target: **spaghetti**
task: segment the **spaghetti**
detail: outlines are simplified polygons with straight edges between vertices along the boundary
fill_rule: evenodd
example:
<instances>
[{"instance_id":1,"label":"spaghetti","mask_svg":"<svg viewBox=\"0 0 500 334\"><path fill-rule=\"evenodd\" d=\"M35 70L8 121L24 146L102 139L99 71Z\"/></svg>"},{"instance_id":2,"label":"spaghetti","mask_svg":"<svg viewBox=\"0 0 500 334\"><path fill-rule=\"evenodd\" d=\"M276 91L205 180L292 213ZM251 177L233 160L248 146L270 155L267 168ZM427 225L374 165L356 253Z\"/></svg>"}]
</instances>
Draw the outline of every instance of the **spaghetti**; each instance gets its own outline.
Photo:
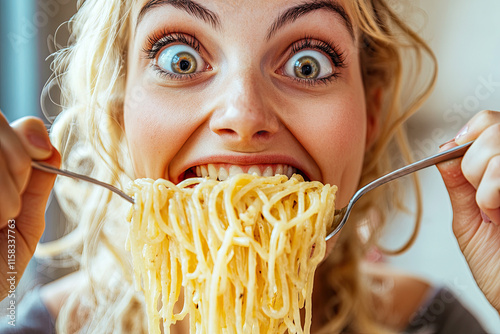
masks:
<instances>
[{"instance_id":1,"label":"spaghetti","mask_svg":"<svg viewBox=\"0 0 500 334\"><path fill-rule=\"evenodd\" d=\"M221 182L208 179L188 179L177 185L165 180L138 179L130 185L129 193L136 199L128 217L130 227L127 245L132 255L136 287L145 293L150 333L160 333L160 318L166 333L170 333L170 326L189 314L190 333L308 333L311 323L311 301L313 277L316 267L324 257L326 229L332 220L336 188L319 182L305 182L301 176L295 175L290 179L282 175L267 177L245 174L239 174ZM301 308L305 308L305 320L301 320ZM177 313L174 306L181 310Z\"/></svg>"}]
</instances>

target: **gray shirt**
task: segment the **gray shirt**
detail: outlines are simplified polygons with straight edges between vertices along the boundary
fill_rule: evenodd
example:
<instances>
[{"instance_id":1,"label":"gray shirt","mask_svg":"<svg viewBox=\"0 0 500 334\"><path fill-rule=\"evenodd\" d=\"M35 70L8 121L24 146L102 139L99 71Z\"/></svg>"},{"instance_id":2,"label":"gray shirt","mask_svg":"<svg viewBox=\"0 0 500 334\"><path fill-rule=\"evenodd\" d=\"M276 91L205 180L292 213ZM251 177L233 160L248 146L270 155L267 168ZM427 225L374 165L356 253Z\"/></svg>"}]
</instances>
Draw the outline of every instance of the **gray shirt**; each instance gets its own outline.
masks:
<instances>
[{"instance_id":1,"label":"gray shirt","mask_svg":"<svg viewBox=\"0 0 500 334\"><path fill-rule=\"evenodd\" d=\"M420 308L413 317L404 333L405 334L479 334L487 333L480 324L468 310L464 307L450 290L443 287L434 290L434 292Z\"/></svg>"}]
</instances>

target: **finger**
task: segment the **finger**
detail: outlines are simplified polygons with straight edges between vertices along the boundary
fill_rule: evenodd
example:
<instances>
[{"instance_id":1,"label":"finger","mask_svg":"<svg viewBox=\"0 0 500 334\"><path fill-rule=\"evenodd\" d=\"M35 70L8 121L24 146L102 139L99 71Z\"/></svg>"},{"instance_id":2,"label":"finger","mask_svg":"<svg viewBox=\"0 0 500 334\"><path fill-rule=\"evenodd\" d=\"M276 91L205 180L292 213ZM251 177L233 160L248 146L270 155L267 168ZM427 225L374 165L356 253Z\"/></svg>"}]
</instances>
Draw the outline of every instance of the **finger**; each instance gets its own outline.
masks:
<instances>
[{"instance_id":1,"label":"finger","mask_svg":"<svg viewBox=\"0 0 500 334\"><path fill-rule=\"evenodd\" d=\"M464 175L471 184L477 189L479 185L488 165L493 157L500 155L500 123L492 125L485 129L468 150L464 156L462 163L462 170Z\"/></svg>"},{"instance_id":2,"label":"finger","mask_svg":"<svg viewBox=\"0 0 500 334\"><path fill-rule=\"evenodd\" d=\"M462 158L444 162L437 165L448 192L453 210L453 231L462 249L467 246L469 240L471 240L482 221L480 210L475 201L476 190L472 184L470 184L463 174L461 168ZM440 150L447 150L457 145L453 142L443 146Z\"/></svg>"},{"instance_id":3,"label":"finger","mask_svg":"<svg viewBox=\"0 0 500 334\"><path fill-rule=\"evenodd\" d=\"M18 137L7 122L7 121L0 112L0 155L3 155L3 160L5 167L3 171L2 178L9 179L13 181L16 186L17 191L20 193L24 189L29 178L31 168L30 163L31 160L24 148Z\"/></svg>"},{"instance_id":4,"label":"finger","mask_svg":"<svg viewBox=\"0 0 500 334\"><path fill-rule=\"evenodd\" d=\"M7 224L8 220L16 217L19 213L21 206L20 197L19 192L16 185L11 177L9 175L8 168L4 159L0 153L0 201L1 205L0 218L0 229L4 228Z\"/></svg>"},{"instance_id":5,"label":"finger","mask_svg":"<svg viewBox=\"0 0 500 334\"><path fill-rule=\"evenodd\" d=\"M44 230L45 212L45 207L57 175L34 169L31 176L30 182L22 196L22 206L30 209L28 210L22 210L20 214L15 220L21 222L16 225L20 234L25 238L32 254L34 253L37 244ZM60 167L61 157L57 150L53 147L52 156L48 159L43 161L55 167Z\"/></svg>"},{"instance_id":6,"label":"finger","mask_svg":"<svg viewBox=\"0 0 500 334\"><path fill-rule=\"evenodd\" d=\"M17 135L21 143L31 159L38 160L44 160L49 158L52 154L52 147L48 133L43 121L38 118L32 117L24 117L12 123L11 126L13 130Z\"/></svg>"},{"instance_id":7,"label":"finger","mask_svg":"<svg viewBox=\"0 0 500 334\"><path fill-rule=\"evenodd\" d=\"M500 123L500 112L496 111L489 110L485 110L478 113L472 117L463 129L459 132L455 138L455 142L459 145L461 145L476 139L483 131L489 127L494 124Z\"/></svg>"},{"instance_id":8,"label":"finger","mask_svg":"<svg viewBox=\"0 0 500 334\"><path fill-rule=\"evenodd\" d=\"M500 155L498 155L491 159L490 159L482 180L477 190L476 199L478 205L487 217L488 220L500 226Z\"/></svg>"}]
</instances>

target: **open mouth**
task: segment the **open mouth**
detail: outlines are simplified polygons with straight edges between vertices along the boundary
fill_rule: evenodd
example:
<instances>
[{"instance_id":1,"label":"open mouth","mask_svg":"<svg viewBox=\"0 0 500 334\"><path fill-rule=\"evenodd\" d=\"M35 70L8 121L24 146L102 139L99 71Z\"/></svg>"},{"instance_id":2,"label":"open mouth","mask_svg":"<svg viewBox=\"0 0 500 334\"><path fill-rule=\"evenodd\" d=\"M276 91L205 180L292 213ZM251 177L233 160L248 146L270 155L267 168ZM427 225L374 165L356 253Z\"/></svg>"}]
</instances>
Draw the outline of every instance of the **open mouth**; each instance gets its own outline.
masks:
<instances>
[{"instance_id":1,"label":"open mouth","mask_svg":"<svg viewBox=\"0 0 500 334\"><path fill-rule=\"evenodd\" d=\"M285 175L289 178L294 174L299 174L303 176L306 181L308 179L304 173L295 167L285 164L270 164L248 165L220 164L207 164L203 165L194 166L188 169L179 177L179 181L195 177L207 177L214 180L224 181L231 176L244 173L251 174L255 174L259 176L266 176Z\"/></svg>"}]
</instances>

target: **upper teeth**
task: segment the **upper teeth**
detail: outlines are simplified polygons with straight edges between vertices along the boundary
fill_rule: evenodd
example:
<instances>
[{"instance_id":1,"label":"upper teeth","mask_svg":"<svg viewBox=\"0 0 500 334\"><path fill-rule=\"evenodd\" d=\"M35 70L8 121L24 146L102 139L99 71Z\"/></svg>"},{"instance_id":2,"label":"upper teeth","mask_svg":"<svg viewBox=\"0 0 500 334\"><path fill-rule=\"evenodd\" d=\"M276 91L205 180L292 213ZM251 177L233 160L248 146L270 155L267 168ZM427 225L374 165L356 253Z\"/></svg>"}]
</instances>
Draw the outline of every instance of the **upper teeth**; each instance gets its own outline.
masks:
<instances>
[{"instance_id":1,"label":"upper teeth","mask_svg":"<svg viewBox=\"0 0 500 334\"><path fill-rule=\"evenodd\" d=\"M289 178L295 173L297 172L297 169L291 166L283 164L277 164L262 166L252 165L254 166L225 165L208 164L195 167L196 175L199 177L208 177L211 179L223 181L227 179L230 176L244 173L253 174L260 176L271 176L280 174L285 175Z\"/></svg>"}]
</instances>

